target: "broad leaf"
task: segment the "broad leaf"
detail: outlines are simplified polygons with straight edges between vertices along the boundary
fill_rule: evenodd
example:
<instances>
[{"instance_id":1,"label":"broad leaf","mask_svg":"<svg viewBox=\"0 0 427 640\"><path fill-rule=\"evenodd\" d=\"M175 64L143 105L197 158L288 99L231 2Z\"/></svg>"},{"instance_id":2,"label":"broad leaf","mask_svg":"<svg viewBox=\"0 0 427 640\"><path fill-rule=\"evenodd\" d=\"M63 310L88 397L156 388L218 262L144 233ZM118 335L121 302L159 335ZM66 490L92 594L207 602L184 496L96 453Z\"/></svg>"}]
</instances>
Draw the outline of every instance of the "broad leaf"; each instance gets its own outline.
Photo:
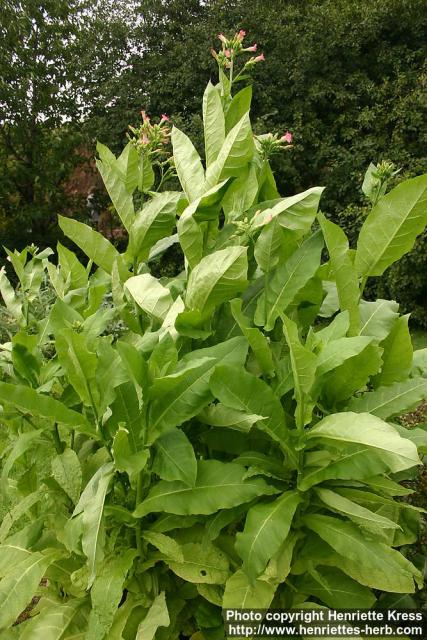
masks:
<instances>
[{"instance_id":1,"label":"broad leaf","mask_svg":"<svg viewBox=\"0 0 427 640\"><path fill-rule=\"evenodd\" d=\"M128 279L125 284L125 287L133 299L140 308L151 317L158 321L163 321L173 301L170 291L165 287L155 278L146 272L145 274L134 276Z\"/></svg>"},{"instance_id":2,"label":"broad leaf","mask_svg":"<svg viewBox=\"0 0 427 640\"><path fill-rule=\"evenodd\" d=\"M224 463L214 460L198 461L198 473L195 486L191 487L180 481L168 482L162 481L152 486L147 497L136 509L134 514L137 518L153 512L165 512L183 515L203 514L208 515L222 509L230 508L249 501L261 495L270 495L276 493L276 489L260 478L244 480L246 469L240 465L232 463Z\"/></svg>"},{"instance_id":3,"label":"broad leaf","mask_svg":"<svg viewBox=\"0 0 427 640\"><path fill-rule=\"evenodd\" d=\"M163 192L154 196L151 200L144 204L142 210L138 212L130 230L129 237L129 246L128 251L131 256L140 260L147 261L152 247L161 239L167 236L170 236L176 223L176 215L178 203L182 196L181 192Z\"/></svg>"},{"instance_id":4,"label":"broad leaf","mask_svg":"<svg viewBox=\"0 0 427 640\"><path fill-rule=\"evenodd\" d=\"M394 262L411 250L416 238L423 230L427 222L427 174L403 182L382 198L374 207L365 221L360 232L358 241L355 265L360 275L365 276L380 276Z\"/></svg>"},{"instance_id":5,"label":"broad leaf","mask_svg":"<svg viewBox=\"0 0 427 640\"><path fill-rule=\"evenodd\" d=\"M64 452L54 457L51 462L52 470L52 474L55 479L68 496L70 497L74 504L77 504L80 495L82 479L82 472L80 462L77 455L74 450L67 448Z\"/></svg>"},{"instance_id":6,"label":"broad leaf","mask_svg":"<svg viewBox=\"0 0 427 640\"><path fill-rule=\"evenodd\" d=\"M236 549L243 561L243 568L249 577L255 578L261 574L266 567L267 563L278 550L288 535L295 511L301 499L297 492L289 491L273 501L268 503L260 503L252 507L248 512L243 533L236 534Z\"/></svg>"},{"instance_id":7,"label":"broad leaf","mask_svg":"<svg viewBox=\"0 0 427 640\"><path fill-rule=\"evenodd\" d=\"M249 318L242 313L242 300L238 299L234 299L230 304L233 316L247 340L263 373L270 375L274 374L274 365L271 351L266 337L261 332L258 328L252 327Z\"/></svg>"},{"instance_id":8,"label":"broad leaf","mask_svg":"<svg viewBox=\"0 0 427 640\"><path fill-rule=\"evenodd\" d=\"M229 576L229 562L225 554L211 543L205 542L203 544L193 543L189 543L182 545L183 558L182 562L168 562L169 566L175 574L187 581L194 584L204 583L205 584L224 584Z\"/></svg>"},{"instance_id":9,"label":"broad leaf","mask_svg":"<svg viewBox=\"0 0 427 640\"><path fill-rule=\"evenodd\" d=\"M183 190L186 195L189 202L195 200L202 192L205 177L203 167L198 154L192 142L184 133L174 126L172 130L171 141L173 146L174 160L175 167Z\"/></svg>"},{"instance_id":10,"label":"broad leaf","mask_svg":"<svg viewBox=\"0 0 427 640\"><path fill-rule=\"evenodd\" d=\"M112 244L101 234L91 228L87 225L73 219L67 218L62 216L58 216L59 225L63 232L68 237L97 265L103 269L108 273L112 272L114 262L120 255Z\"/></svg>"},{"instance_id":11,"label":"broad leaf","mask_svg":"<svg viewBox=\"0 0 427 640\"><path fill-rule=\"evenodd\" d=\"M268 609L273 599L276 590L276 586L259 579L253 581L245 574L243 570L239 569L226 582L222 606L225 608L240 609L261 608Z\"/></svg>"},{"instance_id":12,"label":"broad leaf","mask_svg":"<svg viewBox=\"0 0 427 640\"><path fill-rule=\"evenodd\" d=\"M225 138L225 122L220 95L217 89L209 82L204 93L203 100L203 111L204 133L206 164L207 167L215 161L221 148Z\"/></svg>"},{"instance_id":13,"label":"broad leaf","mask_svg":"<svg viewBox=\"0 0 427 640\"><path fill-rule=\"evenodd\" d=\"M360 608L364 609L368 609L372 607L376 600L374 595L370 589L361 585L357 582L346 575L336 568L330 567L320 567L310 573L306 574L298 584L298 590L308 595L313 596L319 599L331 608L348 609Z\"/></svg>"},{"instance_id":14,"label":"broad leaf","mask_svg":"<svg viewBox=\"0 0 427 640\"><path fill-rule=\"evenodd\" d=\"M143 621L139 624L135 640L153 640L157 630L160 627L168 627L170 623L170 619L165 597L165 592L163 591L158 595L157 595L150 607Z\"/></svg>"},{"instance_id":15,"label":"broad leaf","mask_svg":"<svg viewBox=\"0 0 427 640\"><path fill-rule=\"evenodd\" d=\"M365 393L361 396L352 398L347 407L351 411L356 411L357 413L368 412L384 419L401 414L414 408L422 401L427 398L427 380L424 378L412 378L401 382L397 382L388 386L382 386L373 391Z\"/></svg>"},{"instance_id":16,"label":"broad leaf","mask_svg":"<svg viewBox=\"0 0 427 640\"><path fill-rule=\"evenodd\" d=\"M382 355L383 363L380 373L375 377L374 382L375 387L386 385L406 380L411 371L413 358L413 351L411 338L408 326L409 315L405 315L397 319L390 333L382 343L383 353Z\"/></svg>"},{"instance_id":17,"label":"broad leaf","mask_svg":"<svg viewBox=\"0 0 427 640\"><path fill-rule=\"evenodd\" d=\"M125 177L121 171L117 160L113 163L110 158L106 161L103 152L103 145L98 144L97 149L101 159L96 161L96 165L99 172L110 197L119 216L125 228L129 231L133 222L135 216L133 203L132 192L135 187L136 189L136 184L131 184L129 189L126 188ZM126 151L129 156L134 155L137 163L137 152L129 141Z\"/></svg>"},{"instance_id":18,"label":"broad leaf","mask_svg":"<svg viewBox=\"0 0 427 640\"><path fill-rule=\"evenodd\" d=\"M190 486L194 486L196 480L197 470L197 463L193 447L187 437L181 429L173 429L166 433L155 441L156 455L153 464L152 469L161 479L170 481L177 480L182 481Z\"/></svg>"}]
</instances>

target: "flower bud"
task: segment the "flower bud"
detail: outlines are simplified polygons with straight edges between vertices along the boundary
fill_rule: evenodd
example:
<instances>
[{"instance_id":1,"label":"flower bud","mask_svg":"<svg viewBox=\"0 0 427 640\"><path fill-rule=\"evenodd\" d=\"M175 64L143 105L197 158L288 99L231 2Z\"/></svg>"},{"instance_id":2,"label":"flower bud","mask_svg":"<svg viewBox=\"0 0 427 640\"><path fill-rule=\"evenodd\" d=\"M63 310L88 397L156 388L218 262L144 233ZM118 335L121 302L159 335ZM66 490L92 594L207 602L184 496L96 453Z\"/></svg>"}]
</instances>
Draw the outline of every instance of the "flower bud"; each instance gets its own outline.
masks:
<instances>
[{"instance_id":1,"label":"flower bud","mask_svg":"<svg viewBox=\"0 0 427 640\"><path fill-rule=\"evenodd\" d=\"M256 63L260 62L265 60L265 57L263 53L262 53L254 58L253 57L253 62Z\"/></svg>"},{"instance_id":2,"label":"flower bud","mask_svg":"<svg viewBox=\"0 0 427 640\"><path fill-rule=\"evenodd\" d=\"M246 34L247 33L243 30L240 30L236 37L236 39L238 42L242 42Z\"/></svg>"},{"instance_id":3,"label":"flower bud","mask_svg":"<svg viewBox=\"0 0 427 640\"><path fill-rule=\"evenodd\" d=\"M284 135L281 138L281 140L290 144L292 143L293 137L292 133L288 131L286 131Z\"/></svg>"},{"instance_id":4,"label":"flower bud","mask_svg":"<svg viewBox=\"0 0 427 640\"><path fill-rule=\"evenodd\" d=\"M216 37L225 45L229 44L228 43L228 41L226 37L221 33Z\"/></svg>"},{"instance_id":5,"label":"flower bud","mask_svg":"<svg viewBox=\"0 0 427 640\"><path fill-rule=\"evenodd\" d=\"M250 47L243 49L244 52L256 52L257 50L257 45L256 43Z\"/></svg>"}]
</instances>

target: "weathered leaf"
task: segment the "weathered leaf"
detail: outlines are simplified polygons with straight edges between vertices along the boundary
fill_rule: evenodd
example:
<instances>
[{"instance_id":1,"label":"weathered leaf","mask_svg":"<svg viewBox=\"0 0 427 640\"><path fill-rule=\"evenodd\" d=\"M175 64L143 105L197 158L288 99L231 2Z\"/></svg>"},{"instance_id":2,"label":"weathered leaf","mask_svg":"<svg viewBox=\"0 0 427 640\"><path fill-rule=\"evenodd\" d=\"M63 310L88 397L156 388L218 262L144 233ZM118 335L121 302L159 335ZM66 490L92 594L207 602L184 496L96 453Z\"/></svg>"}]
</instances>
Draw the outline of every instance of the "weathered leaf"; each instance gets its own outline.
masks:
<instances>
[{"instance_id":1,"label":"weathered leaf","mask_svg":"<svg viewBox=\"0 0 427 640\"><path fill-rule=\"evenodd\" d=\"M188 487L185 483L178 481L170 482L162 481L152 486L147 497L136 509L134 514L137 518L153 512L165 512L183 515L203 514L208 515L222 509L230 508L249 501L261 495L272 495L278 491L259 478L244 481L245 467L232 463L224 463L214 460L200 460L198 464L198 474L194 487Z\"/></svg>"},{"instance_id":2,"label":"weathered leaf","mask_svg":"<svg viewBox=\"0 0 427 640\"><path fill-rule=\"evenodd\" d=\"M46 606L35 616L24 622L22 629L21 635L19 636L20 640L59 640L67 630L82 603L77 600L73 600L63 604L55 603L55 606Z\"/></svg>"},{"instance_id":3,"label":"weathered leaf","mask_svg":"<svg viewBox=\"0 0 427 640\"><path fill-rule=\"evenodd\" d=\"M188 543L181 546L183 557L183 562L168 562L170 569L177 575L185 580L194 584L204 583L207 584L224 584L229 576L229 562L226 555L211 543L205 542L203 544L195 543Z\"/></svg>"},{"instance_id":4,"label":"weathered leaf","mask_svg":"<svg viewBox=\"0 0 427 640\"><path fill-rule=\"evenodd\" d=\"M376 204L366 219L359 234L355 265L360 275L365 276L380 276L394 262L410 251L418 234L422 232L427 222L427 173L399 184Z\"/></svg>"},{"instance_id":5,"label":"weathered leaf","mask_svg":"<svg viewBox=\"0 0 427 640\"><path fill-rule=\"evenodd\" d=\"M288 535L296 508L301 501L299 494L294 491L288 491L272 502L257 504L249 509L243 532L236 535L236 549L243 561L243 569L251 579L255 578L263 572L268 562L278 550Z\"/></svg>"}]
</instances>

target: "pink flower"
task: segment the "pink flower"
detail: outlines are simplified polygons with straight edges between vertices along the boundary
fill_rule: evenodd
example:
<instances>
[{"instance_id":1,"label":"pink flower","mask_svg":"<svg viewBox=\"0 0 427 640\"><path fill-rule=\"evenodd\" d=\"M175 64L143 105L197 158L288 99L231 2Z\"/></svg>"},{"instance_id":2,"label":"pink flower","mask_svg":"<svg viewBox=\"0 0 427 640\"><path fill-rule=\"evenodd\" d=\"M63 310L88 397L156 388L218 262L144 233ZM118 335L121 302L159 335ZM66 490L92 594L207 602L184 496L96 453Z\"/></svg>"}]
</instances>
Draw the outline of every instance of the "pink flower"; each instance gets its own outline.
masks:
<instances>
[{"instance_id":1,"label":"pink flower","mask_svg":"<svg viewBox=\"0 0 427 640\"><path fill-rule=\"evenodd\" d=\"M170 120L170 119L166 114L162 114L160 122L163 123L161 122L166 122Z\"/></svg>"},{"instance_id":2,"label":"pink flower","mask_svg":"<svg viewBox=\"0 0 427 640\"><path fill-rule=\"evenodd\" d=\"M238 34L237 35L236 39L240 42L242 42L246 34L247 33L243 30L240 30Z\"/></svg>"},{"instance_id":3,"label":"pink flower","mask_svg":"<svg viewBox=\"0 0 427 640\"><path fill-rule=\"evenodd\" d=\"M261 55L256 56L253 60L253 62L258 63L256 62L264 61L265 59L265 57L263 53L259 54Z\"/></svg>"},{"instance_id":4,"label":"pink flower","mask_svg":"<svg viewBox=\"0 0 427 640\"><path fill-rule=\"evenodd\" d=\"M288 143L288 144L292 143L293 137L292 133L288 131L286 131L286 133L282 136L281 140Z\"/></svg>"},{"instance_id":5,"label":"pink flower","mask_svg":"<svg viewBox=\"0 0 427 640\"><path fill-rule=\"evenodd\" d=\"M256 43L250 47L244 49L245 52L256 52L257 50L257 45Z\"/></svg>"},{"instance_id":6,"label":"pink flower","mask_svg":"<svg viewBox=\"0 0 427 640\"><path fill-rule=\"evenodd\" d=\"M225 36L221 33L217 35L218 39L226 45L227 45L227 40Z\"/></svg>"},{"instance_id":7,"label":"pink flower","mask_svg":"<svg viewBox=\"0 0 427 640\"><path fill-rule=\"evenodd\" d=\"M226 57L226 58L230 58L231 54L229 49L226 49L224 52L224 53Z\"/></svg>"}]
</instances>

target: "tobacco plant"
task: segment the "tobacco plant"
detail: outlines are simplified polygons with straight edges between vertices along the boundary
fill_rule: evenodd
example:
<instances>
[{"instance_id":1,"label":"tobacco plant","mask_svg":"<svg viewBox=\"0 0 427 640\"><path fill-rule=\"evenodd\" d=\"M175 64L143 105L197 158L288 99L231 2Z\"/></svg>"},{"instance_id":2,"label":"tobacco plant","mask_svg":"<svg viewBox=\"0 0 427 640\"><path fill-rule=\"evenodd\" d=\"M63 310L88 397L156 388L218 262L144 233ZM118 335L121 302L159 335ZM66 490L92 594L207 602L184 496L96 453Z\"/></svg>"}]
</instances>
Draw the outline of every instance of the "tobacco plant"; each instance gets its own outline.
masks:
<instances>
[{"instance_id":1,"label":"tobacco plant","mask_svg":"<svg viewBox=\"0 0 427 640\"><path fill-rule=\"evenodd\" d=\"M173 164L183 191L151 192L153 175L144 139L131 139L118 159L100 144L98 166L113 204L129 237L123 254L98 232L77 220L59 217L62 232L88 256L86 265L60 243L56 255L33 248L7 253L20 284L14 290L2 270L0 280L10 338L1 345L1 425L0 626L2 638L57 640L167 640L200 632L199 638L218 640L223 637L222 607L384 607L421 587L423 574L404 554L417 537L421 511L399 497L411 493L400 481L413 477L427 448L426 431L401 427L393 418L417 405L427 395L426 350L413 352L407 316L400 316L395 301L362 299L367 278L378 276L409 250L426 223L427 175L404 181L388 193L378 186L373 165L363 186L375 202L362 227L356 249L350 249L344 231L318 210L323 188L315 187L291 197L280 197L269 162L270 155L291 143L291 134L253 137L249 115L252 87L233 90L262 55L241 64L243 32L231 39L222 36L222 51L215 54L219 67L219 84L209 83L203 96L204 162L183 130L172 128ZM177 277L156 279L149 270L154 258L176 241L185 255L185 268ZM12 626L34 597L28 620Z\"/></svg>"}]
</instances>

